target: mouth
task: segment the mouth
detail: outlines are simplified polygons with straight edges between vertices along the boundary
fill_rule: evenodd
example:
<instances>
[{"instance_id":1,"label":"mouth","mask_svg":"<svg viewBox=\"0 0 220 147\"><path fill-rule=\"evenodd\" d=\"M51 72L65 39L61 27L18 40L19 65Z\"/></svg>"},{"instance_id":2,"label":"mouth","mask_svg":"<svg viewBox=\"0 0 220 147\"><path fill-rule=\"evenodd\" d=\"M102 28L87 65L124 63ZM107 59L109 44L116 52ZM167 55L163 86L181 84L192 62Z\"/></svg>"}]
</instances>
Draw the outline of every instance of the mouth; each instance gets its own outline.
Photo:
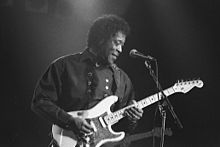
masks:
<instances>
[{"instance_id":1,"label":"mouth","mask_svg":"<svg viewBox=\"0 0 220 147\"><path fill-rule=\"evenodd\" d=\"M119 56L113 53L112 56L118 57Z\"/></svg>"},{"instance_id":2,"label":"mouth","mask_svg":"<svg viewBox=\"0 0 220 147\"><path fill-rule=\"evenodd\" d=\"M116 59L119 55L119 53L117 52L112 52L112 56L116 57Z\"/></svg>"},{"instance_id":3,"label":"mouth","mask_svg":"<svg viewBox=\"0 0 220 147\"><path fill-rule=\"evenodd\" d=\"M118 58L118 54L115 54L113 53L111 54L114 59L117 59Z\"/></svg>"}]
</instances>

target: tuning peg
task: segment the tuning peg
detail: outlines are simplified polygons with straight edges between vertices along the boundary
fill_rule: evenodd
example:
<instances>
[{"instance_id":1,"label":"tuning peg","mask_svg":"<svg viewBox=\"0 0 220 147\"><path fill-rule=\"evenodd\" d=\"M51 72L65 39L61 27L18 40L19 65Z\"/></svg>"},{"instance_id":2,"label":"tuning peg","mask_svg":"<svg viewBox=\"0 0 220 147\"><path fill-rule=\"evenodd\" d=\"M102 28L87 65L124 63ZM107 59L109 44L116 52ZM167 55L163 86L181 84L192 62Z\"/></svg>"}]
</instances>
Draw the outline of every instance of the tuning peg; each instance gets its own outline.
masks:
<instances>
[{"instance_id":1,"label":"tuning peg","mask_svg":"<svg viewBox=\"0 0 220 147\"><path fill-rule=\"evenodd\" d=\"M184 84L184 80L182 79L181 78L180 84L183 85Z\"/></svg>"}]
</instances>

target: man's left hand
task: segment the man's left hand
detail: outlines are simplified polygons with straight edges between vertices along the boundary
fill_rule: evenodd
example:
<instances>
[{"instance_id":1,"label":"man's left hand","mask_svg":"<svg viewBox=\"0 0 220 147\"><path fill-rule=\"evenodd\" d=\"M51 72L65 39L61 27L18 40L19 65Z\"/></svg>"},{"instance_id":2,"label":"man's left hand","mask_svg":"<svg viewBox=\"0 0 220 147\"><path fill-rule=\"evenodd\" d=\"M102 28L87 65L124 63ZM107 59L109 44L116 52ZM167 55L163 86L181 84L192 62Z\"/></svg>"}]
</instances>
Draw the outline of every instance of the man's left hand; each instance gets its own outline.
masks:
<instances>
[{"instance_id":1,"label":"man's left hand","mask_svg":"<svg viewBox=\"0 0 220 147\"><path fill-rule=\"evenodd\" d=\"M134 105L134 107L132 107L126 110L125 113L129 120L133 122L135 122L141 118L143 114L143 110L137 107L137 103L134 99L132 102Z\"/></svg>"}]
</instances>

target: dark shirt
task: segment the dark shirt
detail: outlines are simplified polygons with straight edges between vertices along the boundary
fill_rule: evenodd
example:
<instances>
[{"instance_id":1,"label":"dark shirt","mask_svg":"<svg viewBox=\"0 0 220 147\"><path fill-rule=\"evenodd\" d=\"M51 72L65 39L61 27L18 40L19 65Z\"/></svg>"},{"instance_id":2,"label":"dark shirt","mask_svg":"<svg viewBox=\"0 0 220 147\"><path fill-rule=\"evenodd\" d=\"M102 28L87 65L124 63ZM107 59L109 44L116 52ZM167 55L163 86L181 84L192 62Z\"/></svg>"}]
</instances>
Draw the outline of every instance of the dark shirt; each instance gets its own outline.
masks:
<instances>
[{"instance_id":1,"label":"dark shirt","mask_svg":"<svg viewBox=\"0 0 220 147\"><path fill-rule=\"evenodd\" d=\"M112 111L122 108L130 103L131 100L134 99L134 93L131 82L127 74L115 65L103 65L97 61L95 56L86 49L84 52L71 55L64 56L52 62L38 82L35 89L32 102L32 108L36 113L45 118L51 122L60 126L67 129L69 125L70 115L66 112L80 110L85 110L91 108L99 102L104 98L111 95L117 95L119 99L111 108Z\"/></svg>"}]
</instances>

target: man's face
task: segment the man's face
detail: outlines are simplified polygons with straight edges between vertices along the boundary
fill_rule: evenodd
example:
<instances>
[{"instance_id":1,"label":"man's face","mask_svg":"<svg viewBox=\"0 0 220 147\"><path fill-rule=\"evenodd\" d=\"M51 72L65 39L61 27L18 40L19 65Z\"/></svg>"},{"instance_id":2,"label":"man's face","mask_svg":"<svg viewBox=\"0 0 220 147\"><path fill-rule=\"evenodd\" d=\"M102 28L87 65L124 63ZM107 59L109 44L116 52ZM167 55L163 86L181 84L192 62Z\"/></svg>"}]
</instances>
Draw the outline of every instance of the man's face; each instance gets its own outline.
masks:
<instances>
[{"instance_id":1,"label":"man's face","mask_svg":"<svg viewBox=\"0 0 220 147\"><path fill-rule=\"evenodd\" d=\"M105 60L108 60L106 61L110 64L113 64L118 57L121 52L122 52L122 48L125 42L126 37L122 32L118 32L108 40L104 46L103 51L105 52L103 52Z\"/></svg>"}]
</instances>

